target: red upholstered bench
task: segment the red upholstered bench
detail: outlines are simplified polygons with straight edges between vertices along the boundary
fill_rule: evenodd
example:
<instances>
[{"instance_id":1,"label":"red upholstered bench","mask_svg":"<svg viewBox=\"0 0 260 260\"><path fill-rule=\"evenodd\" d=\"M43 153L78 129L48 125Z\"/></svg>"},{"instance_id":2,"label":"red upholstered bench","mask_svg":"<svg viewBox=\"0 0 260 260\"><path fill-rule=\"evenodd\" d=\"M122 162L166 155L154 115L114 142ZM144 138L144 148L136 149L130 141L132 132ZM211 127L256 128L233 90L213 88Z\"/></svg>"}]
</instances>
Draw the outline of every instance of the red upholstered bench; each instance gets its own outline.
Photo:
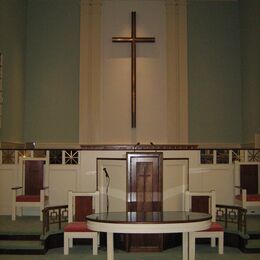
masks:
<instances>
[{"instance_id":1,"label":"red upholstered bench","mask_svg":"<svg viewBox=\"0 0 260 260\"><path fill-rule=\"evenodd\" d=\"M85 220L86 216L96 212L97 214L99 211L99 191L93 192L76 192L68 191L68 224L64 228L64 255L69 255L69 248L73 248L73 239L81 238L85 238L92 239L93 247L93 255L98 255L98 233L95 231L89 229Z\"/></svg>"},{"instance_id":2,"label":"red upholstered bench","mask_svg":"<svg viewBox=\"0 0 260 260\"><path fill-rule=\"evenodd\" d=\"M43 218L42 211L44 208L44 207L48 205L49 197L45 192L46 189L48 189L48 187L44 187L44 188L40 190L40 194L38 195L28 195L20 194L22 195L17 194L17 191L22 189L22 187L16 187L12 188L12 220L16 220L16 208L31 207L36 207L40 209L40 219L42 222Z\"/></svg>"},{"instance_id":3,"label":"red upholstered bench","mask_svg":"<svg viewBox=\"0 0 260 260\"><path fill-rule=\"evenodd\" d=\"M68 223L64 228L64 232L95 232L91 230L88 227L86 222L71 222L73 223Z\"/></svg>"},{"instance_id":4,"label":"red upholstered bench","mask_svg":"<svg viewBox=\"0 0 260 260\"><path fill-rule=\"evenodd\" d=\"M16 201L21 202L40 202L40 196L38 195L19 195L17 196L16 197Z\"/></svg>"},{"instance_id":5,"label":"red upholstered bench","mask_svg":"<svg viewBox=\"0 0 260 260\"><path fill-rule=\"evenodd\" d=\"M191 259L195 259L195 250L190 249L195 248L196 242L196 238L210 238L212 248L216 246L216 239L218 239L218 253L223 255L224 251L224 229L220 224L216 222L216 192L213 190L208 192L202 191L203 192L193 191L185 191L185 210L188 211L201 212L210 213L212 216L212 221L211 226L207 229L199 231L191 232L189 234L189 256Z\"/></svg>"},{"instance_id":6,"label":"red upholstered bench","mask_svg":"<svg viewBox=\"0 0 260 260\"><path fill-rule=\"evenodd\" d=\"M246 199L248 201L260 201L260 194L247 194ZM242 195L240 194L235 196L237 200L242 200Z\"/></svg>"},{"instance_id":7,"label":"red upholstered bench","mask_svg":"<svg viewBox=\"0 0 260 260\"><path fill-rule=\"evenodd\" d=\"M209 229L203 230L203 232L207 232L208 231L209 232L220 231L224 232L224 228L220 224L216 222L212 222L212 223Z\"/></svg>"},{"instance_id":8,"label":"red upholstered bench","mask_svg":"<svg viewBox=\"0 0 260 260\"><path fill-rule=\"evenodd\" d=\"M245 189L241 189L243 194L235 195L235 203L240 205L244 208L246 209L248 207L260 207L260 194L247 194L247 190Z\"/></svg>"}]
</instances>

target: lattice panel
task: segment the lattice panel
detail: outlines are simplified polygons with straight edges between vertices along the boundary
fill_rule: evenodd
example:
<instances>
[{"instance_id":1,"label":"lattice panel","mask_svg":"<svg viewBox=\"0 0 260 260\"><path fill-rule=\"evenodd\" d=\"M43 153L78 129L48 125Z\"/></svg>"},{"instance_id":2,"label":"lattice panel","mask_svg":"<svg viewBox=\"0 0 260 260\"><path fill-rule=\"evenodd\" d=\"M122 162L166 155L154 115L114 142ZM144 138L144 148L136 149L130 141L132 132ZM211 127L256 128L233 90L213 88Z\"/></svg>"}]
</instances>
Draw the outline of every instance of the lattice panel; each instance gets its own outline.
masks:
<instances>
[{"instance_id":1,"label":"lattice panel","mask_svg":"<svg viewBox=\"0 0 260 260\"><path fill-rule=\"evenodd\" d=\"M202 149L201 152L201 164L213 164L213 150L207 149Z\"/></svg>"},{"instance_id":2,"label":"lattice panel","mask_svg":"<svg viewBox=\"0 0 260 260\"><path fill-rule=\"evenodd\" d=\"M50 164L62 164L62 150L50 150Z\"/></svg>"},{"instance_id":3,"label":"lattice panel","mask_svg":"<svg viewBox=\"0 0 260 260\"><path fill-rule=\"evenodd\" d=\"M241 161L241 152L240 154L241 151L237 149L233 150L232 151L232 162L239 161Z\"/></svg>"},{"instance_id":4,"label":"lattice panel","mask_svg":"<svg viewBox=\"0 0 260 260\"><path fill-rule=\"evenodd\" d=\"M79 160L79 152L76 150L66 150L65 153L65 164L78 164Z\"/></svg>"},{"instance_id":5,"label":"lattice panel","mask_svg":"<svg viewBox=\"0 0 260 260\"><path fill-rule=\"evenodd\" d=\"M253 162L260 162L260 150L248 150L248 161Z\"/></svg>"},{"instance_id":6,"label":"lattice panel","mask_svg":"<svg viewBox=\"0 0 260 260\"><path fill-rule=\"evenodd\" d=\"M15 151L13 150L2 150L2 164L15 164Z\"/></svg>"},{"instance_id":7,"label":"lattice panel","mask_svg":"<svg viewBox=\"0 0 260 260\"><path fill-rule=\"evenodd\" d=\"M229 150L223 149L219 149L215 151L217 151L217 163L222 164L228 164L229 162Z\"/></svg>"},{"instance_id":8,"label":"lattice panel","mask_svg":"<svg viewBox=\"0 0 260 260\"><path fill-rule=\"evenodd\" d=\"M37 158L41 158L46 157L46 150L34 150L34 157Z\"/></svg>"}]
</instances>

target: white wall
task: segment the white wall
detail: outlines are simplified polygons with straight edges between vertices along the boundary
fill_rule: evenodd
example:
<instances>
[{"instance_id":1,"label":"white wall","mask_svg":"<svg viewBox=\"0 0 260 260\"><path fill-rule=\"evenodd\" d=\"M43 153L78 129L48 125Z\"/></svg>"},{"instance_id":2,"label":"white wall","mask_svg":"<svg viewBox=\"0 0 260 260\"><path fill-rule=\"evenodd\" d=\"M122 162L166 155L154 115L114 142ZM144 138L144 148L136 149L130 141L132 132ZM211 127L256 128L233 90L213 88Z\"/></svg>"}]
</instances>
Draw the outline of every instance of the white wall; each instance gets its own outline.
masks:
<instances>
[{"instance_id":1,"label":"white wall","mask_svg":"<svg viewBox=\"0 0 260 260\"><path fill-rule=\"evenodd\" d=\"M163 165L163 211L178 211L184 210L184 193L188 188L188 174L189 168L188 170L189 164L188 159L172 159L168 160L164 160Z\"/></svg>"},{"instance_id":2,"label":"white wall","mask_svg":"<svg viewBox=\"0 0 260 260\"><path fill-rule=\"evenodd\" d=\"M216 203L220 204L233 205L234 201L234 165L210 165L204 166L196 168L190 168L189 181L190 179L190 191L205 191L216 190Z\"/></svg>"},{"instance_id":3,"label":"white wall","mask_svg":"<svg viewBox=\"0 0 260 260\"><path fill-rule=\"evenodd\" d=\"M49 165L49 171L50 205L56 205L67 204L67 190L86 191L91 192L96 190L97 186L101 188L101 210L106 210L105 183L103 168L107 168L110 175L109 197L110 206L110 210L125 210L126 206L126 159L126 151L79 151L80 159L78 165ZM164 151L164 165L163 169L164 173L163 181L164 191L164 210L182 209L183 198L181 193L186 187L188 179L190 189L199 191L215 189L217 194L217 203L228 204L233 204L234 168L234 164L222 165L200 165L200 150L187 151L183 150L175 150L173 151ZM14 164L0 164L0 214L7 215L11 215L11 187L16 186L19 179L17 175L18 163Z\"/></svg>"}]
</instances>

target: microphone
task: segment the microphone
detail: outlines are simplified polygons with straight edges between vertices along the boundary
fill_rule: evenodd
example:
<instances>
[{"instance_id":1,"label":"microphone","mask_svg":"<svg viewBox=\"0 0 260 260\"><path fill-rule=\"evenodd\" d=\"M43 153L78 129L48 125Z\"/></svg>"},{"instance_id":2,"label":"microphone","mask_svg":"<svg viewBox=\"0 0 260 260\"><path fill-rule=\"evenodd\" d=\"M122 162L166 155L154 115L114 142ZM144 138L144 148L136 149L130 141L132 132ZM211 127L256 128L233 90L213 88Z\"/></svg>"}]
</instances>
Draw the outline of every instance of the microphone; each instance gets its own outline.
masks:
<instances>
[{"instance_id":1,"label":"microphone","mask_svg":"<svg viewBox=\"0 0 260 260\"><path fill-rule=\"evenodd\" d=\"M110 178L110 177L106 169L107 168L103 168L103 170L105 173L106 178Z\"/></svg>"},{"instance_id":2,"label":"microphone","mask_svg":"<svg viewBox=\"0 0 260 260\"><path fill-rule=\"evenodd\" d=\"M154 148L155 145L151 140L150 145L152 145ZM154 149L155 152L158 152L156 151L158 150Z\"/></svg>"},{"instance_id":3,"label":"microphone","mask_svg":"<svg viewBox=\"0 0 260 260\"><path fill-rule=\"evenodd\" d=\"M135 151L137 146L140 145L140 142L137 142L134 146L134 153Z\"/></svg>"}]
</instances>

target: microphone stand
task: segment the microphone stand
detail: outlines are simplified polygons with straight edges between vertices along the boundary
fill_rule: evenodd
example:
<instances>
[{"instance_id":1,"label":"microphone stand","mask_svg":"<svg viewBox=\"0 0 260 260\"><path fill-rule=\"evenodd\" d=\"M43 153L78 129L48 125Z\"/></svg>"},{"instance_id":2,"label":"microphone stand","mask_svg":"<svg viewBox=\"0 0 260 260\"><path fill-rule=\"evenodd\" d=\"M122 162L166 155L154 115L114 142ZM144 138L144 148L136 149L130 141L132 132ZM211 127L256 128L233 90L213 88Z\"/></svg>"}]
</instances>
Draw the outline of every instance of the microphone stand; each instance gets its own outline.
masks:
<instances>
[{"instance_id":1,"label":"microphone stand","mask_svg":"<svg viewBox=\"0 0 260 260\"><path fill-rule=\"evenodd\" d=\"M109 211L109 199L108 192L110 181L110 177L106 169L107 168L103 168L104 173L105 171L106 183L106 197L107 205L106 210L108 214Z\"/></svg>"}]
</instances>

